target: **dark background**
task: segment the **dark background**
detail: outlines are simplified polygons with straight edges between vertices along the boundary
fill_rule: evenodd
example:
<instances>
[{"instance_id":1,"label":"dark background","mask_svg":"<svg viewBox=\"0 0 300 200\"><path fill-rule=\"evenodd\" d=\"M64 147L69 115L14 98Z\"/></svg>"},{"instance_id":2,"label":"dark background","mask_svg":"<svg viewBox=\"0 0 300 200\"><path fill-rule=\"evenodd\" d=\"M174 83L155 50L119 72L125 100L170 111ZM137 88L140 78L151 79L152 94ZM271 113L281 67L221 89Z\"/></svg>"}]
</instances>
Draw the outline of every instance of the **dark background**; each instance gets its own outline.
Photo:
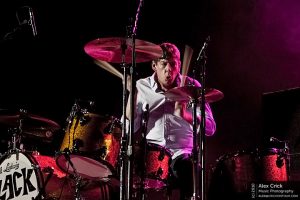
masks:
<instances>
[{"instance_id":1,"label":"dark background","mask_svg":"<svg viewBox=\"0 0 300 200\"><path fill-rule=\"evenodd\" d=\"M184 46L189 45L194 51L191 67L199 68L196 57L207 36L211 37L207 52L208 57L206 86L216 88L224 93L224 99L211 104L217 125L217 132L206 140L207 154L206 163L209 169L216 164L216 159L222 155L247 149L265 148L269 136L275 136L281 140L289 140L293 154L300 150L298 144L294 141L299 140L299 98L300 46L300 2L296 0L244 0L231 0L223 1L215 0L173 1L169 0L161 1L145 0L138 16L137 31L137 38L158 44L167 41L177 44L183 56ZM14 111L24 107L30 113L53 120L61 126L62 130L57 133L59 138L64 135L65 122L76 98L96 101L96 112L102 115L112 115L118 117L122 116L122 84L120 79L94 64L91 58L84 51L84 45L97 38L112 37L124 37L131 18L134 22L139 1L112 1L16 1L2 1L0 7L0 33L2 38L0 48L0 108ZM31 6L34 12L38 36L33 38L29 26L10 35L10 39L4 36L18 27L16 12L24 13L21 8L25 5ZM138 78L151 74L150 63L137 63ZM264 103L264 95L292 90L295 96L284 92L279 100L274 94ZM61 140L48 144L52 149L56 149ZM0 135L7 139L5 127ZM117 69L122 70L118 64L113 64ZM263 109L263 105L269 105L269 109ZM294 155L293 160L300 159ZM2 148L5 143L5 138L2 142Z\"/></svg>"}]
</instances>

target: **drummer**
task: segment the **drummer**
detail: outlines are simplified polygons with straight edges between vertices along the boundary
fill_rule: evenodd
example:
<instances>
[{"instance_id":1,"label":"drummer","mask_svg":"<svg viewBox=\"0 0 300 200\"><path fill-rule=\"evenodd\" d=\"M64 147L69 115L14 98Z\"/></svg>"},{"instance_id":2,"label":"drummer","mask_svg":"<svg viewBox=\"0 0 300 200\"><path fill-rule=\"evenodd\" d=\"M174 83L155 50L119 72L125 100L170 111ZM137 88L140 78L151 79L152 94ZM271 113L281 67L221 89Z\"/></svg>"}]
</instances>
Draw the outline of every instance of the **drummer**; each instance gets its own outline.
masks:
<instances>
[{"instance_id":1,"label":"drummer","mask_svg":"<svg viewBox=\"0 0 300 200\"><path fill-rule=\"evenodd\" d=\"M193 192L193 165L192 161L193 137L193 125L192 110L187 101L181 102L168 100L165 95L168 90L180 86L183 77L180 73L181 66L180 53L179 49L173 43L163 43L160 45L163 50L163 55L159 58L152 61L151 65L154 72L151 76L141 79L136 82L136 90L134 114L135 117L134 126L136 134L141 127L141 122L145 106L149 104L149 117L147 123L146 138L147 142L156 144L166 148L172 152L172 160L171 167L175 178L173 183L178 186L180 193L180 199L187 199L191 197ZM209 103L205 104L205 115L206 119L205 132L206 136L212 136L216 130L216 125ZM187 76L183 85L192 85L200 88L200 82ZM198 124L201 119L200 105L198 104L197 112ZM130 119L130 111L128 102L126 113L127 118Z\"/></svg>"}]
</instances>

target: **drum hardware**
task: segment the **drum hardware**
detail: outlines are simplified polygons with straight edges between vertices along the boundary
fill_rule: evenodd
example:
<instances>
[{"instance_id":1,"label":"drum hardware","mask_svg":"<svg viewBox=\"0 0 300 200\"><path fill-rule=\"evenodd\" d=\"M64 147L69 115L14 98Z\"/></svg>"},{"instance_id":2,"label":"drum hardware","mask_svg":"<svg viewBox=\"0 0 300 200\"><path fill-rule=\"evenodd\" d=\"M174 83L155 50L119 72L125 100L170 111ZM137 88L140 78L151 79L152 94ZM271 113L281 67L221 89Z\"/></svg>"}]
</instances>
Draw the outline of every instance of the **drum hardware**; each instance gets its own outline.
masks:
<instances>
[{"instance_id":1,"label":"drum hardware","mask_svg":"<svg viewBox=\"0 0 300 200\"><path fill-rule=\"evenodd\" d=\"M8 151L12 152L16 152L17 150L18 149L22 150L23 148L23 144L21 144L21 138L22 138L21 134L20 129L16 128L9 128L8 131L11 135L11 141L8 141ZM17 148L18 145L20 148Z\"/></svg>"},{"instance_id":2,"label":"drum hardware","mask_svg":"<svg viewBox=\"0 0 300 200\"><path fill-rule=\"evenodd\" d=\"M76 176L75 181L76 181L75 188L75 197L74 195L75 199L76 200L83 200L82 195L81 197L80 189L82 178L80 176Z\"/></svg>"},{"instance_id":3,"label":"drum hardware","mask_svg":"<svg viewBox=\"0 0 300 200\"><path fill-rule=\"evenodd\" d=\"M54 132L60 129L60 126L55 122L46 118L38 116L39 115L29 114L26 109L21 109L17 112L13 112L7 111L0 114L0 123L9 126L8 130L11 135L11 140L8 144L8 149L14 151L18 148L23 149L22 139L26 139L28 137L29 139L34 138L39 138L46 142L51 140L53 138Z\"/></svg>"},{"instance_id":4,"label":"drum hardware","mask_svg":"<svg viewBox=\"0 0 300 200\"><path fill-rule=\"evenodd\" d=\"M208 36L201 49L197 58L197 61L200 65L200 79L201 87L196 87L193 85L184 86L171 89L166 92L166 96L171 99L177 101L190 101L189 103L192 108L192 115L193 137L193 148L192 152L193 166L193 195L191 198L192 200L201 199L206 199L205 196L206 187L205 182L205 166L204 162L205 148L205 126L206 122L205 115L205 106L206 102L212 102L217 101L223 98L223 93L217 90L211 89L206 89L205 77L206 73L206 63L207 59L206 52L207 47L210 40L210 36ZM201 118L200 125L200 131L198 135L198 124L196 108L200 101ZM193 76L195 80L196 77L196 70L194 67L193 72ZM201 180L199 180L200 175L199 166L201 170Z\"/></svg>"},{"instance_id":5,"label":"drum hardware","mask_svg":"<svg viewBox=\"0 0 300 200\"><path fill-rule=\"evenodd\" d=\"M112 116L112 122L104 129L104 133L109 133L109 134L113 133L114 129L117 128L121 128L122 126L122 122L117 118Z\"/></svg>"},{"instance_id":6,"label":"drum hardware","mask_svg":"<svg viewBox=\"0 0 300 200\"><path fill-rule=\"evenodd\" d=\"M204 184L205 179L204 175L205 175L204 163L203 158L205 152L204 151L205 125L205 112L201 112L200 133L202 134L197 134L197 129L199 121L198 122L196 110L197 105L200 101L200 111L205 110L205 102L210 103L215 102L221 100L224 96L222 92L216 89L210 88L205 88L205 84L202 83L202 87L198 87L191 85L173 88L165 92L166 97L171 100L178 101L186 101L193 110L192 114L193 128L193 149L192 153L193 165L193 195L192 199L195 200L199 198L204 200L205 182ZM201 173L201 184L198 179L200 178L199 172L199 166L203 165L201 168L202 172ZM198 191L201 187L201 193Z\"/></svg>"},{"instance_id":7,"label":"drum hardware","mask_svg":"<svg viewBox=\"0 0 300 200\"><path fill-rule=\"evenodd\" d=\"M80 148L84 146L84 142L80 139L76 138L77 139L74 139L73 143L72 152L77 153L81 152L80 151Z\"/></svg>"},{"instance_id":8,"label":"drum hardware","mask_svg":"<svg viewBox=\"0 0 300 200\"><path fill-rule=\"evenodd\" d=\"M72 168L76 178L76 176L78 176L77 170L76 169L72 161L71 162L70 154L70 150L67 148L65 148L63 152L63 154L66 160L70 165Z\"/></svg>"},{"instance_id":9,"label":"drum hardware","mask_svg":"<svg viewBox=\"0 0 300 200\"><path fill-rule=\"evenodd\" d=\"M81 185L82 181L82 177L77 173L77 170L72 161L71 162L70 153L71 153L69 149L67 148L65 148L63 152L63 154L65 158L72 168L74 173L73 173L71 177L75 180L75 194L74 196L75 200L82 200L82 198L80 192Z\"/></svg>"},{"instance_id":10,"label":"drum hardware","mask_svg":"<svg viewBox=\"0 0 300 200\"><path fill-rule=\"evenodd\" d=\"M83 109L82 104L81 106L77 99L75 103L72 107L70 114L67 119L67 127L65 131L65 135L60 148L61 153L56 153L56 162L60 169L69 174L78 174L83 178L93 180L103 179L115 174L116 161L118 153L119 147L118 143L120 139L114 137L117 135L116 130L118 120L93 113L88 112L88 109ZM72 167L69 168L69 158L76 170L76 173ZM70 157L65 157L67 149L67 154ZM111 131L108 135L107 131Z\"/></svg>"},{"instance_id":11,"label":"drum hardware","mask_svg":"<svg viewBox=\"0 0 300 200\"><path fill-rule=\"evenodd\" d=\"M162 50L160 46L149 42L136 39L137 22L142 5L142 1L140 1L136 15L136 19L133 28L132 23L126 27L127 32L126 37L98 38L86 44L84 48L85 52L94 59L114 63L120 63L120 65L123 69L123 76L121 76L113 70L109 70L114 74L123 77L123 93L122 98L123 108L122 106L123 121L120 154L120 199L131 199L132 195L132 176L133 168L132 170L133 162L133 137L134 125L133 120L130 121L130 134L126 130L126 122L127 82L128 68L126 63L132 63L129 70L132 83L129 90L134 94L135 88L135 68L137 62L146 62L158 58L162 55ZM133 109L133 95L130 95L129 101L131 106L129 107ZM100 66L106 69L111 68L108 66L100 63ZM134 119L134 112L131 112L131 120ZM127 180L127 187L125 184L125 177Z\"/></svg>"},{"instance_id":12,"label":"drum hardware","mask_svg":"<svg viewBox=\"0 0 300 200\"><path fill-rule=\"evenodd\" d=\"M279 140L278 138L274 137L270 137L270 142L276 143L283 144L283 150L282 148L278 154L278 156L276 162L277 167L281 167L286 163L284 162L286 159L287 164L288 178L290 181L290 170L291 166L290 155L289 141L283 140Z\"/></svg>"},{"instance_id":13,"label":"drum hardware","mask_svg":"<svg viewBox=\"0 0 300 200\"><path fill-rule=\"evenodd\" d=\"M147 147L146 134L148 121L149 117L149 104L145 103L142 107L142 113L141 126L142 142L141 140L142 150L142 154L143 154L142 158L140 162L142 163L141 172L142 172L140 176L140 182L138 183L136 183L138 187L140 190L140 194L139 196L141 200L145 199L145 192L146 184L145 179L146 173L146 169L147 153L146 155ZM162 157L161 161L163 159ZM162 174L161 172L160 176Z\"/></svg>"}]
</instances>

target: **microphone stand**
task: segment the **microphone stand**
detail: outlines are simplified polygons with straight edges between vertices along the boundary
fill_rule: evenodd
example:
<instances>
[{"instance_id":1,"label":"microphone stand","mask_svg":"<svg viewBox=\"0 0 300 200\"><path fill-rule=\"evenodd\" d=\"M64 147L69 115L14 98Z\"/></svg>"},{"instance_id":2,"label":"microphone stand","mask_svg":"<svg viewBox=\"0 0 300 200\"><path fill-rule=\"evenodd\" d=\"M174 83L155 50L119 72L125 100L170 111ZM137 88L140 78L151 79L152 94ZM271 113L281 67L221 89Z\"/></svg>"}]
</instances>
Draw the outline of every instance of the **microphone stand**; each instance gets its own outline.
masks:
<instances>
[{"instance_id":1,"label":"microphone stand","mask_svg":"<svg viewBox=\"0 0 300 200\"><path fill-rule=\"evenodd\" d=\"M205 145L205 133L206 125L205 108L206 100L205 102L206 74L206 63L207 59L206 52L207 47L210 40L210 36L208 36L201 49L198 56L197 61L201 61L200 63L201 67L200 80L201 85L200 98L201 99L200 104L201 117L200 124L200 133L195 135L198 136L197 141L193 142L196 143L196 149L195 147L193 148L194 158L195 159L195 153L197 153L197 157L196 160L197 161L193 160L193 171L194 175L193 184L193 195L192 199L195 200L200 198L202 200L206 200L205 191L206 191L205 178L206 173L205 166L205 150L206 152ZM193 117L196 118L196 104L197 102L194 103L193 112ZM199 167L201 170L201 180L199 180ZM193 129L197 129L195 124L197 123L193 122ZM200 185L202 187L199 187L199 183ZM201 189L200 193L199 189Z\"/></svg>"}]
</instances>

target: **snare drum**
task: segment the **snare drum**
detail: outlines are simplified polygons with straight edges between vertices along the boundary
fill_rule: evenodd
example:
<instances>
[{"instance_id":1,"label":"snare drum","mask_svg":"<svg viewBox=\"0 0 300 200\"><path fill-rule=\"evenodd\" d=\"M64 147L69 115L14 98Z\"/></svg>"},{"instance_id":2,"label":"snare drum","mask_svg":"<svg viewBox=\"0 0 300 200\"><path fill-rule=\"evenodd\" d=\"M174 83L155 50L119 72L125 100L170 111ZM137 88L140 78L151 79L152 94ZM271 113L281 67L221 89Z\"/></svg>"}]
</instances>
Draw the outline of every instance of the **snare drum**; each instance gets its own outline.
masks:
<instances>
[{"instance_id":1,"label":"snare drum","mask_svg":"<svg viewBox=\"0 0 300 200\"><path fill-rule=\"evenodd\" d=\"M55 158L51 156L37 154L33 154L33 156L39 165L39 167L42 172L44 178L45 192L44 199L49 200L56 200L60 199L65 200L74 200L76 193L76 180L70 177L65 173L58 168ZM114 198L112 193L114 189L113 187L118 187L109 182L109 183L101 181L82 180L82 185L80 188L80 194L83 199L94 199L109 200ZM52 175L49 176L48 170L50 167L52 170ZM47 178L49 180L46 182Z\"/></svg>"},{"instance_id":2,"label":"snare drum","mask_svg":"<svg viewBox=\"0 0 300 200\"><path fill-rule=\"evenodd\" d=\"M148 143L146 146L146 150L147 151L143 152L142 147L136 148L138 149L136 155L135 161L134 184L134 188L138 188L142 186L146 189L153 189L158 190L163 188L167 186L167 182L169 175L169 169L171 162L171 152L165 148L156 144ZM141 183L141 179L142 175L144 178L144 184Z\"/></svg>"},{"instance_id":3,"label":"snare drum","mask_svg":"<svg viewBox=\"0 0 300 200\"><path fill-rule=\"evenodd\" d=\"M42 189L44 185L44 182L42 174L38 164L32 155L27 153L19 152L17 153L7 153L1 158L0 173L0 195L1 199L28 200L34 199L38 196L42 195Z\"/></svg>"}]
</instances>

